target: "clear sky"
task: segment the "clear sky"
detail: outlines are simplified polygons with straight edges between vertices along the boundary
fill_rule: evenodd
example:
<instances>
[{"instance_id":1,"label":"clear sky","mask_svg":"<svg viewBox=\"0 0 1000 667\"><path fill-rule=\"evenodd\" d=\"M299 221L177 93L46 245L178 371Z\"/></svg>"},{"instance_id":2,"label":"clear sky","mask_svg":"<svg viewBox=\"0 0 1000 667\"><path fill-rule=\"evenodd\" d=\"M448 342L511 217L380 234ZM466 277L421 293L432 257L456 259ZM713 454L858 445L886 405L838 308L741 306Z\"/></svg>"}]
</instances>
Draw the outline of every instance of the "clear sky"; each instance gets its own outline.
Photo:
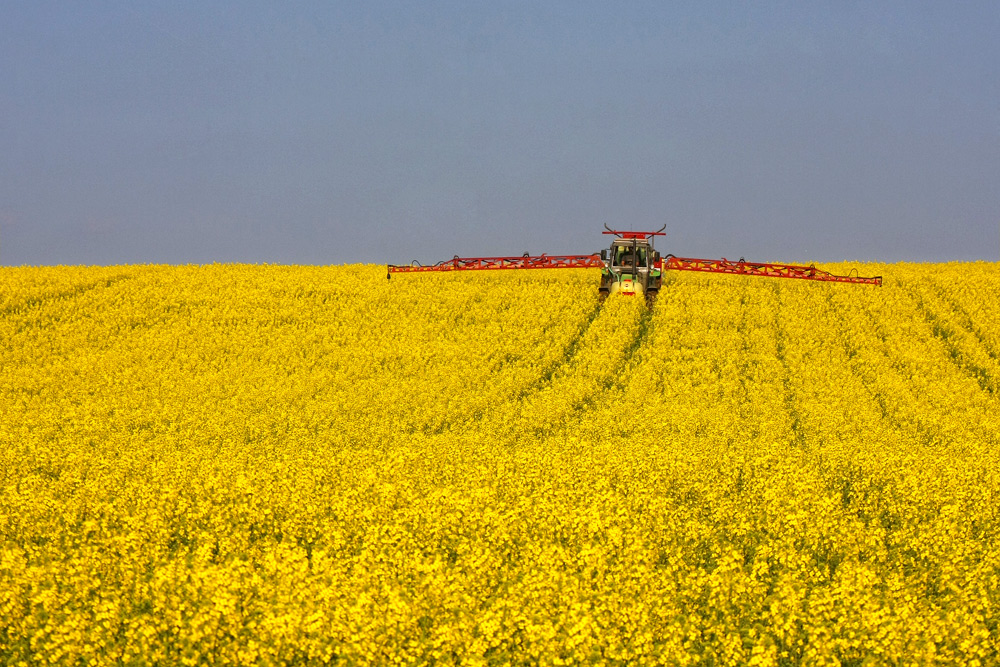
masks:
<instances>
[{"instance_id":1,"label":"clear sky","mask_svg":"<svg viewBox=\"0 0 1000 667\"><path fill-rule=\"evenodd\" d=\"M997 260L1000 253L1000 2L963 2L612 2L310 1L292 2L0 0L0 265L247 262L330 264L432 261L453 256L594 252L606 244L601 225L638 230L668 225L659 249L679 255L789 261Z\"/></svg>"}]
</instances>

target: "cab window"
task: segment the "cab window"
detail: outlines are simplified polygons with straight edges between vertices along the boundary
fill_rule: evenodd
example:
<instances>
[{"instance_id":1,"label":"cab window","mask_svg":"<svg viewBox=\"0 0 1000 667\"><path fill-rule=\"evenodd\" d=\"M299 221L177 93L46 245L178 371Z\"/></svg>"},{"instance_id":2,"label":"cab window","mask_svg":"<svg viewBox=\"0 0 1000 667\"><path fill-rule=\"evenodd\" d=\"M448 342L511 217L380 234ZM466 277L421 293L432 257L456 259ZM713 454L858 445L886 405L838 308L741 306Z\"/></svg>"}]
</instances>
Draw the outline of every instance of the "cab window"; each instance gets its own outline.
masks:
<instances>
[{"instance_id":1,"label":"cab window","mask_svg":"<svg viewBox=\"0 0 1000 667\"><path fill-rule=\"evenodd\" d=\"M631 266L633 263L633 249L628 246L618 246L615 252L615 264L619 266ZM640 266L645 266L646 262L646 248L636 248L636 263Z\"/></svg>"}]
</instances>

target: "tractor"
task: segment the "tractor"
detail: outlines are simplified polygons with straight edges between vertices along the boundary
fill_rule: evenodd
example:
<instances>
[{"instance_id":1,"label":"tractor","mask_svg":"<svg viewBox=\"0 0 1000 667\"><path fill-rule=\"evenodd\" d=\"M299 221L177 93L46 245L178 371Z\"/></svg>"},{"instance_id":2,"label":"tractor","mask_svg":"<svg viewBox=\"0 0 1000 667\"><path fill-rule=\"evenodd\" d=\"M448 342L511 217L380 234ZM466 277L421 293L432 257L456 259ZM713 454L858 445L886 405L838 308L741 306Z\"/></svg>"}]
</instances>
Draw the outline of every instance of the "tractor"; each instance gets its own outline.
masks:
<instances>
[{"instance_id":1,"label":"tractor","mask_svg":"<svg viewBox=\"0 0 1000 667\"><path fill-rule=\"evenodd\" d=\"M387 265L387 279L395 273L482 270L577 268L597 268L601 270L601 280L597 296L602 300L613 294L628 296L643 294L650 303L661 289L664 271L688 271L785 278L882 286L882 276L862 277L852 271L850 275L836 275L809 265L750 262L744 260L732 261L724 258L716 260L681 257L670 254L663 256L653 248L654 237L664 235L665 225L656 231L624 231L611 229L606 225L603 234L614 236L610 247L592 255L531 255L496 257L454 257L429 266L413 262L408 265Z\"/></svg>"}]
</instances>

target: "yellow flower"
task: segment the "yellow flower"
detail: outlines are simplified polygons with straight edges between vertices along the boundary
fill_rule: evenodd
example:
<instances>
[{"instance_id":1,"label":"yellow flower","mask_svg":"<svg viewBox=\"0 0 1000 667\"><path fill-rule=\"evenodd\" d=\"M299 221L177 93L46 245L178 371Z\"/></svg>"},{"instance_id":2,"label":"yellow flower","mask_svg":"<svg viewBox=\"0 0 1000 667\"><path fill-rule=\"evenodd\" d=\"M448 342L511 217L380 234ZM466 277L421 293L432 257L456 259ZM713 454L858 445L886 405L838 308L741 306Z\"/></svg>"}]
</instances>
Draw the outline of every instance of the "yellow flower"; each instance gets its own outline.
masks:
<instances>
[{"instance_id":1,"label":"yellow flower","mask_svg":"<svg viewBox=\"0 0 1000 667\"><path fill-rule=\"evenodd\" d=\"M859 266L860 273L885 276L882 289L729 276L669 275L654 305L619 295L599 303L596 273L586 270L400 275L386 282L382 267L164 266L0 268L0 620L0 658L10 664L372 664L690 664L995 663L1000 583L997 505L1000 485L1000 266L993 264Z\"/></svg>"}]
</instances>

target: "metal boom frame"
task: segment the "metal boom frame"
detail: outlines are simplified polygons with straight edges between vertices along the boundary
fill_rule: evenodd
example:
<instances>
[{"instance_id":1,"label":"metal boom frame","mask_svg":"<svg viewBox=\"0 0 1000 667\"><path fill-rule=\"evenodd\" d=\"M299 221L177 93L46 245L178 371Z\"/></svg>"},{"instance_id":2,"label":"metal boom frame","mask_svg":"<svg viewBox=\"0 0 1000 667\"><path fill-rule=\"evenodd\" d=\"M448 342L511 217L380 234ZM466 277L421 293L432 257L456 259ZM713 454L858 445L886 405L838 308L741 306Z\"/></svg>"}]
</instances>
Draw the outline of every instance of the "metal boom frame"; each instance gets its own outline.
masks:
<instances>
[{"instance_id":1,"label":"metal boom frame","mask_svg":"<svg viewBox=\"0 0 1000 667\"><path fill-rule=\"evenodd\" d=\"M838 282L882 286L882 276L864 277L856 275L836 275L812 266L770 263L748 262L742 259L736 262L725 259L715 260L677 257L668 254L662 261L662 270L671 270L720 273L735 275L747 275L767 277L788 278L832 282Z\"/></svg>"},{"instance_id":2,"label":"metal boom frame","mask_svg":"<svg viewBox=\"0 0 1000 667\"><path fill-rule=\"evenodd\" d=\"M432 265L413 264L409 265L388 265L388 273L392 273L471 270L535 269L570 268L603 268L604 264L599 255L555 255L551 256L543 254L539 256L487 257L463 258L457 256L450 260L445 260Z\"/></svg>"},{"instance_id":3,"label":"metal boom frame","mask_svg":"<svg viewBox=\"0 0 1000 667\"><path fill-rule=\"evenodd\" d=\"M743 259L732 261L725 259L706 259L679 257L669 254L652 264L652 268L664 271L674 270L808 280L882 286L882 276L861 277L854 270L850 276L838 275L819 269L814 266L772 263L748 262ZM409 265L388 265L387 277L394 273L423 272L444 272L470 270L542 269L575 268L609 268L610 264L597 255L546 255L532 256L526 253L522 256L455 258L430 265L422 265L416 262ZM605 227L606 231L601 233L632 241L650 240L650 251L653 237L662 236L665 226L654 232L618 231Z\"/></svg>"}]
</instances>

